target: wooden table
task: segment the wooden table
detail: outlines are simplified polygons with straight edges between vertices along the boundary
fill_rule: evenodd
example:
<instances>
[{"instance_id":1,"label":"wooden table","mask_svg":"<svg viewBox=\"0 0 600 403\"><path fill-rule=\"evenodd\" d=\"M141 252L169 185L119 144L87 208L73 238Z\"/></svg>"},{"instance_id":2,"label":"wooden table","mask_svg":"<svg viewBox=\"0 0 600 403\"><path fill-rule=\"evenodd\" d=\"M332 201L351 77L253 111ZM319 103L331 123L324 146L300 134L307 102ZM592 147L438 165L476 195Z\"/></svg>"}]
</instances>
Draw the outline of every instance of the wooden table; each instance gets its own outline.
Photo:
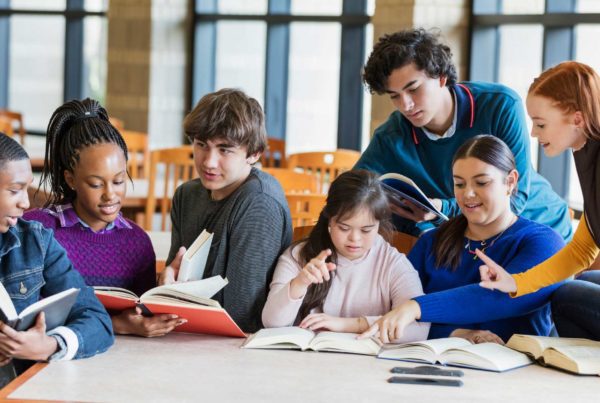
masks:
<instances>
[{"instance_id":1,"label":"wooden table","mask_svg":"<svg viewBox=\"0 0 600 403\"><path fill-rule=\"evenodd\" d=\"M464 387L452 387L388 384L389 370L395 366L415 366L415 364L375 359L371 357L346 354L238 349L243 340L202 335L170 334L162 338L148 339L118 335L115 345L108 352L89 359L37 365L3 389L0 398L41 400L125 402L142 401L275 402L393 402L410 401L444 403L453 402L514 402L531 401L571 403L597 401L600 394L600 377L581 377L534 365L499 374L485 371L465 370Z\"/></svg>"}]
</instances>

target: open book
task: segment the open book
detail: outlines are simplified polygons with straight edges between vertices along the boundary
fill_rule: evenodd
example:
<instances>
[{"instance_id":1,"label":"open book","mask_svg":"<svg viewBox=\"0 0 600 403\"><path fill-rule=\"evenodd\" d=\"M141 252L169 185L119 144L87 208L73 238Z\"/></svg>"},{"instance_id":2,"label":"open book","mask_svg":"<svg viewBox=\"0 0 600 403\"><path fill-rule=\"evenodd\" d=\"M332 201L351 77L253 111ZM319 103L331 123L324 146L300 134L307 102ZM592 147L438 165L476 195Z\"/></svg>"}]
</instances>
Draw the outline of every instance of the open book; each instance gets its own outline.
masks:
<instances>
[{"instance_id":1,"label":"open book","mask_svg":"<svg viewBox=\"0 0 600 403\"><path fill-rule=\"evenodd\" d=\"M213 237L213 234L203 230L202 232L190 246L186 251L182 259L180 268L177 279L178 281L182 282L194 280L202 280L206 263Z\"/></svg>"},{"instance_id":2,"label":"open book","mask_svg":"<svg viewBox=\"0 0 600 403\"><path fill-rule=\"evenodd\" d=\"M379 178L388 197L389 201L397 207L410 210L410 209L405 202L406 199L424 210L432 213L444 220L448 220L448 217L445 215L432 204L429 199L411 179L403 175L396 173L388 173L379 177Z\"/></svg>"},{"instance_id":3,"label":"open book","mask_svg":"<svg viewBox=\"0 0 600 403\"><path fill-rule=\"evenodd\" d=\"M452 337L395 345L385 345L377 356L379 358L419 362L456 366L500 372L531 364L532 362L528 356L495 343L472 344L466 339Z\"/></svg>"},{"instance_id":4,"label":"open book","mask_svg":"<svg viewBox=\"0 0 600 403\"><path fill-rule=\"evenodd\" d=\"M30 305L17 314L15 307L10 297L3 284L0 282L0 320L16 330L21 331L29 329L35 322L39 313L45 312L46 329L49 330L64 324L76 300L80 290L75 288L71 288L38 301Z\"/></svg>"},{"instance_id":5,"label":"open book","mask_svg":"<svg viewBox=\"0 0 600 403\"><path fill-rule=\"evenodd\" d=\"M508 342L507 346L516 350L526 353L535 359L543 365L547 365L559 368L576 374L589 375L600 375L600 342L587 339L550 337L514 334Z\"/></svg>"},{"instance_id":6,"label":"open book","mask_svg":"<svg viewBox=\"0 0 600 403\"><path fill-rule=\"evenodd\" d=\"M222 335L238 337L245 337L245 335L233 320L217 301L210 299L227 284L227 280L218 275L207 279L158 286L147 291L139 297L132 292L123 288L102 286L94 287L96 295L102 304L109 310L120 311L138 306L146 316L165 313L176 314L181 317L187 319L187 323L177 327L174 331Z\"/></svg>"},{"instance_id":7,"label":"open book","mask_svg":"<svg viewBox=\"0 0 600 403\"><path fill-rule=\"evenodd\" d=\"M380 349L381 344L376 338L360 339L355 338L359 335L352 333L322 332L316 333L310 330L297 327L282 327L276 328L262 329L247 339L242 348L255 349L291 349L336 352L340 352L369 355L376 355Z\"/></svg>"}]
</instances>

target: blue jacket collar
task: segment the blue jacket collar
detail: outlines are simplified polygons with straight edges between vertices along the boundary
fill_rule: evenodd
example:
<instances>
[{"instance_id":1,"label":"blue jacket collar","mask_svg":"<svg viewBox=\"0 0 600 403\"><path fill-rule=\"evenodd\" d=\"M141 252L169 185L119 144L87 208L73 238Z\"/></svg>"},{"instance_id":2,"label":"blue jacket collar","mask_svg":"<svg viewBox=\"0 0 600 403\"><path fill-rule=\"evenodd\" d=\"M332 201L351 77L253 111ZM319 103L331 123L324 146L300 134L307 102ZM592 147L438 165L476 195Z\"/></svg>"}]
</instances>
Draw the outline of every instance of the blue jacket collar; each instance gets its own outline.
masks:
<instances>
[{"instance_id":1,"label":"blue jacket collar","mask_svg":"<svg viewBox=\"0 0 600 403\"><path fill-rule=\"evenodd\" d=\"M450 92L455 93L457 105L457 119L456 130L461 130L473 127L475 116L475 100L473 95L469 88L464 84L458 83L449 87ZM419 144L419 139L426 138L426 135L421 128L415 127L405 118L411 128L411 134L415 144Z\"/></svg>"}]
</instances>

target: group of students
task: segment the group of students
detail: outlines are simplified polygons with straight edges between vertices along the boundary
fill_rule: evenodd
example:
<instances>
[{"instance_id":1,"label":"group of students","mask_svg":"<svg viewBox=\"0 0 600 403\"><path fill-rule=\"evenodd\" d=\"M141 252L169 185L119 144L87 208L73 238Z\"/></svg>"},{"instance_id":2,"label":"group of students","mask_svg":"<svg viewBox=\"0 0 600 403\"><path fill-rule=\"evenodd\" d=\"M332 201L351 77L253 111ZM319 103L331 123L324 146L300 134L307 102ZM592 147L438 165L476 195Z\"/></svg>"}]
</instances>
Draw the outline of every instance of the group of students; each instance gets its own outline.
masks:
<instances>
[{"instance_id":1,"label":"group of students","mask_svg":"<svg viewBox=\"0 0 600 403\"><path fill-rule=\"evenodd\" d=\"M417 28L381 37L368 60L362 77L371 91L389 95L397 109L376 133L354 169L339 176L331 184L323 210L308 238L290 244L292 231L289 210L282 188L274 178L253 166L267 146L264 118L260 104L239 90L225 89L204 96L182 123L192 145L198 178L182 184L174 193L171 212L172 236L167 264L158 281L162 284L175 283L184 252L204 228L214 234L204 276L223 275L230 283L214 297L244 331L294 325L315 330L361 333L361 337L376 336L386 343L454 336L477 342L504 342L514 333L549 335L556 322L559 335L600 339L600 275L588 272L575 281L563 281L589 266L598 255L600 242L600 154L600 79L591 67L575 62L564 62L542 73L530 87L526 108L534 124L533 132L550 156L572 147L586 207L573 239L567 206L531 165L525 118L519 96L500 84L457 82L450 50L430 32ZM46 332L43 314L29 331L18 332L0 323L0 365L17 360L55 360L87 357L109 349L116 333L153 337L167 334L187 320L167 313L147 318L137 309L106 313L90 286L107 285L131 289L139 295L156 285L155 256L147 233L120 213L128 182L127 148L120 133L110 124L106 110L94 100L70 101L57 109L49 121L42 184L51 190L45 208L30 210L27 191L33 179L27 152L14 140L0 133L0 280L19 311L35 301L74 286L82 289L65 325ZM405 210L391 207L377 177L385 172L400 172L411 178L451 220L442 223L415 207ZM421 236L407 257L388 243L394 228Z\"/></svg>"}]
</instances>

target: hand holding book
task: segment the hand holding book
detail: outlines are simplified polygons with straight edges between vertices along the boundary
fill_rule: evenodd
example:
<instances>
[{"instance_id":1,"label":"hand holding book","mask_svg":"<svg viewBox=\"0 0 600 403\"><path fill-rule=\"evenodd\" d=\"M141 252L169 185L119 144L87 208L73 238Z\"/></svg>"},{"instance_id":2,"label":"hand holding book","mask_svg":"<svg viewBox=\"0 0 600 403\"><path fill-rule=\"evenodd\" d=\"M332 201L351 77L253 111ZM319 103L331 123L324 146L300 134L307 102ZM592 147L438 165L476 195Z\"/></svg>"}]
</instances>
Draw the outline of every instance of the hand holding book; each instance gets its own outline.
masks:
<instances>
[{"instance_id":1,"label":"hand holding book","mask_svg":"<svg viewBox=\"0 0 600 403\"><path fill-rule=\"evenodd\" d=\"M413 300L408 300L381 317L368 329L359 336L359 338L377 337L384 343L389 343L402 337L407 326L421 318L421 309L418 303Z\"/></svg>"}]
</instances>

